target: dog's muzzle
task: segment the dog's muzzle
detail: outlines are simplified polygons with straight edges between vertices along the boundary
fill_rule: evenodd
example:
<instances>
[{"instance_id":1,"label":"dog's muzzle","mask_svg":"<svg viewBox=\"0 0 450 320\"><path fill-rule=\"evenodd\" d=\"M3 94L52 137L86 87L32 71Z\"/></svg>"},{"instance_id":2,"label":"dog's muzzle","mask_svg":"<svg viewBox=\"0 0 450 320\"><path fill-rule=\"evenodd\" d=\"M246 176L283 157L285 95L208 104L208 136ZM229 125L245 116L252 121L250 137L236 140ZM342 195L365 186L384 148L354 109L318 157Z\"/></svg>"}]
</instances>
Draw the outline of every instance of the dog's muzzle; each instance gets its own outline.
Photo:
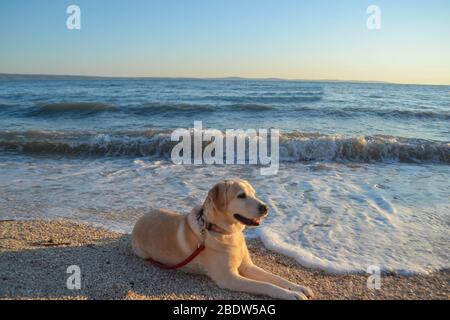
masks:
<instances>
[{"instance_id":1,"label":"dog's muzzle","mask_svg":"<svg viewBox=\"0 0 450 320\"><path fill-rule=\"evenodd\" d=\"M262 216L257 218L247 218L243 216L238 214L234 214L234 218L243 224L247 226L259 226L261 223L263 219L263 217Z\"/></svg>"}]
</instances>

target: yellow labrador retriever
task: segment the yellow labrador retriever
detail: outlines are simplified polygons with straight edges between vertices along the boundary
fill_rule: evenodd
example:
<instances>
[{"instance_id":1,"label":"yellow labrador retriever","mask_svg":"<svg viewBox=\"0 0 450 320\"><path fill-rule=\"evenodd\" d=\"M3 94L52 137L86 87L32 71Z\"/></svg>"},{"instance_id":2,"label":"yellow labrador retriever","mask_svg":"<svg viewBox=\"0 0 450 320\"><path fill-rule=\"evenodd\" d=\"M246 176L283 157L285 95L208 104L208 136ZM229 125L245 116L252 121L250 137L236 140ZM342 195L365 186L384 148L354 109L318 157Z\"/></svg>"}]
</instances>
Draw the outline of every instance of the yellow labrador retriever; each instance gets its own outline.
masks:
<instances>
[{"instance_id":1,"label":"yellow labrador retriever","mask_svg":"<svg viewBox=\"0 0 450 320\"><path fill-rule=\"evenodd\" d=\"M208 275L220 287L235 291L264 295L280 299L307 299L312 297L313 293L309 288L298 285L266 271L253 264L248 251L243 233L245 226L259 226L263 219L268 213L268 207L257 197L253 188L247 181L239 179L222 181L212 188L202 206L195 207L189 214L183 215L165 210L154 210L140 218L135 225L132 235L132 246L134 251L139 257L166 265L176 265L194 253L195 258L184 266L181 270Z\"/></svg>"}]
</instances>

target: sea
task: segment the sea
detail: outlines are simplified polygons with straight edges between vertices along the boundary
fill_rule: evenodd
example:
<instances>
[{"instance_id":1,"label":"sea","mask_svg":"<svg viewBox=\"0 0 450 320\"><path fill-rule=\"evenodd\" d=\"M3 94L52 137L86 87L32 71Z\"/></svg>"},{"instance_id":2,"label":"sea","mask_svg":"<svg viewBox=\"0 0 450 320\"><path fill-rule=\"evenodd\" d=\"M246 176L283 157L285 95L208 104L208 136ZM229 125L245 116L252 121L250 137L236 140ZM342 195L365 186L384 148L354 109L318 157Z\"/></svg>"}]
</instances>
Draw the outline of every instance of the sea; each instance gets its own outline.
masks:
<instances>
[{"instance_id":1,"label":"sea","mask_svg":"<svg viewBox=\"0 0 450 320\"><path fill-rule=\"evenodd\" d=\"M260 239L268 249L293 257L303 266L338 274L363 273L374 266L385 272L403 274L425 274L450 267L450 86L405 85L381 83L286 81L277 80L120 78L0 78L0 219L70 219L129 234L137 218L152 208L167 208L186 214L196 205L201 204L212 186L223 179L238 177L248 180L269 207L269 216L261 227L247 229L246 237ZM279 171L272 175L262 175L259 164L188 165L173 163L170 152L176 143L171 140L171 133L178 128L192 130L195 121L201 121L204 128L221 130L234 129L279 129Z\"/></svg>"}]
</instances>

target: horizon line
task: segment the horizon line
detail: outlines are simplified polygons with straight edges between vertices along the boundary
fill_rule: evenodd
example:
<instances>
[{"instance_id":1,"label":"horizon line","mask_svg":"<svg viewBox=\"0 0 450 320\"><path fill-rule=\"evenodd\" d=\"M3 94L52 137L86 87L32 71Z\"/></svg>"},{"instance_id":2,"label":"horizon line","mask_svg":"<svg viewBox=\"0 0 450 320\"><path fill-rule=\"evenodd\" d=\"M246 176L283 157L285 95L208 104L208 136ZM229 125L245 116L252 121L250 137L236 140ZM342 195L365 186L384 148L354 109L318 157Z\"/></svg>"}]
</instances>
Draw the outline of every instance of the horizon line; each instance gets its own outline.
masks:
<instances>
[{"instance_id":1,"label":"horizon line","mask_svg":"<svg viewBox=\"0 0 450 320\"><path fill-rule=\"evenodd\" d=\"M274 77L247 77L235 76L213 77L200 77L178 76L123 76L101 75L89 75L67 74L63 74L21 73L4 73L0 72L0 80L7 80L4 78L25 77L34 77L65 78L89 78L94 80L111 79L139 79L146 80L144 79L165 80L230 80L269 81L283 81L290 82L288 81L309 82L338 82L357 83L380 84L407 85L432 86L450 86L450 84L411 83L392 82L379 80L351 80L329 79L294 79ZM46 79L37 79L41 81Z\"/></svg>"}]
</instances>

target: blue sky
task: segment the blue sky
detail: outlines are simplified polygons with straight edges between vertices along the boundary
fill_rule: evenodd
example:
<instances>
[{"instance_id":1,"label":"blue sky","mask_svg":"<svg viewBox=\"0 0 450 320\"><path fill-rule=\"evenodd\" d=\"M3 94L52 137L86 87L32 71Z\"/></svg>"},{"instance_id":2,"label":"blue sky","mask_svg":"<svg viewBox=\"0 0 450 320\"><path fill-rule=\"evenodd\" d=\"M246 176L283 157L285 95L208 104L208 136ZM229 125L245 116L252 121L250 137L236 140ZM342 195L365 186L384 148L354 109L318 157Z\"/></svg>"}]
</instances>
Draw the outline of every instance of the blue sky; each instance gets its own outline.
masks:
<instances>
[{"instance_id":1,"label":"blue sky","mask_svg":"<svg viewBox=\"0 0 450 320\"><path fill-rule=\"evenodd\" d=\"M347 0L343 1L327 0L136 0L129 1L111 0L44 0L0 0L0 73L77 74L81 75L215 77L233 76L252 77L278 77L292 79L372 80L411 83L450 84L450 0L395 0ZM66 7L76 3L81 9L81 30L67 30L66 25ZM368 30L366 9L372 3L381 8L381 30Z\"/></svg>"}]
</instances>

